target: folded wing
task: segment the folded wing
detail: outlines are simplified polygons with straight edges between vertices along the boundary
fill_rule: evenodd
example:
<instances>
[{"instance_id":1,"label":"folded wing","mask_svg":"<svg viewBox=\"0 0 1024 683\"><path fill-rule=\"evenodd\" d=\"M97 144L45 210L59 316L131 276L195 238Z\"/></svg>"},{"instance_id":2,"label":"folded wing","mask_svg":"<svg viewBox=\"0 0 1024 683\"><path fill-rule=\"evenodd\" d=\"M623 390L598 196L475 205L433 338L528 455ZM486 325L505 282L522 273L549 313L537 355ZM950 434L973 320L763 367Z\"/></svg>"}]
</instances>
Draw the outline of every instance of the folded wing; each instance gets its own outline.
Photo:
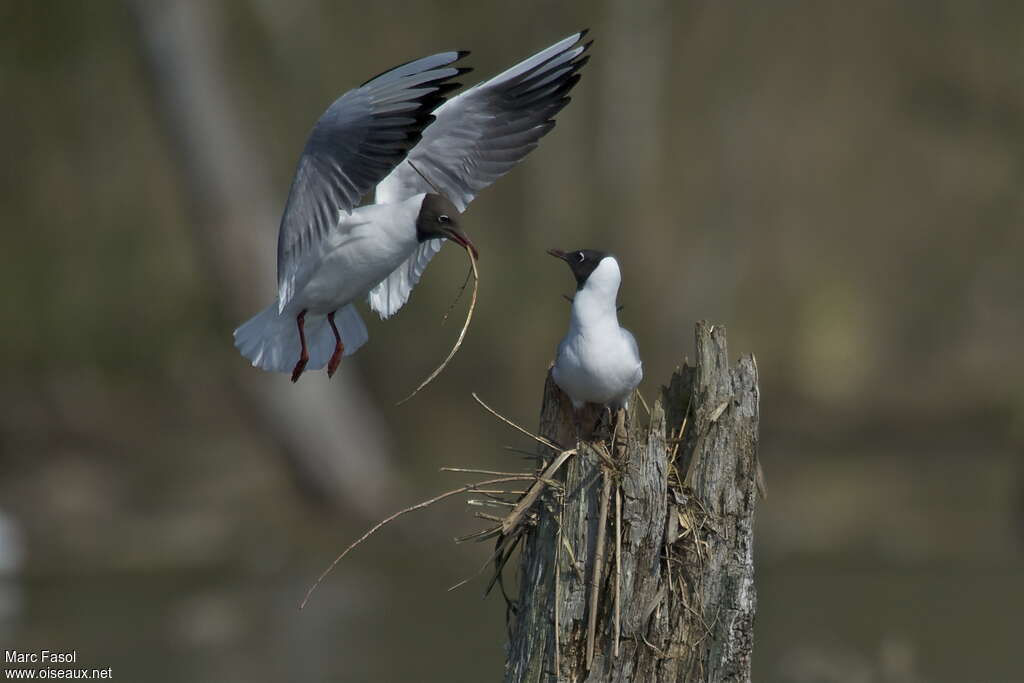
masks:
<instances>
[{"instance_id":1,"label":"folded wing","mask_svg":"<svg viewBox=\"0 0 1024 683\"><path fill-rule=\"evenodd\" d=\"M317 121L300 158L280 226L278 245L279 310L283 310L295 292L311 253L338 220L340 211L350 211L370 189L395 168L420 140L424 129L434 121L432 113L444 100L445 94L460 85L448 80L469 70L450 66L468 53L446 52L417 60L392 69L349 91L336 100Z\"/></svg>"}]
</instances>

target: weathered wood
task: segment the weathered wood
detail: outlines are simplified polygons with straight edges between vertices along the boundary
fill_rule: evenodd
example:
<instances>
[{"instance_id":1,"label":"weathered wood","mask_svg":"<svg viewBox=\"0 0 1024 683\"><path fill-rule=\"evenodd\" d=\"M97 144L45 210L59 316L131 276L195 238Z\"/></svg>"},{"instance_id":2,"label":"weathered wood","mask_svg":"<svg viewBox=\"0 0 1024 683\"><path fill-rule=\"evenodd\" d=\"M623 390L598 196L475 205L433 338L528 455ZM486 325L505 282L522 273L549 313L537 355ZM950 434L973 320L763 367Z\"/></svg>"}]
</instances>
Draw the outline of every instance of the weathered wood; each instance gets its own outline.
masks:
<instances>
[{"instance_id":1,"label":"weathered wood","mask_svg":"<svg viewBox=\"0 0 1024 683\"><path fill-rule=\"evenodd\" d=\"M698 323L696 330L696 365L679 368L648 415L634 400L625 421L627 437L624 447L611 447L601 439L585 442L560 470L561 490L549 487L533 506L537 524L526 533L521 559L519 596L508 651L505 680L509 683L569 681L643 681L648 682L749 681L756 602L752 550L757 468L758 394L756 364L750 355L729 366L724 328ZM540 434L568 449L576 443L571 405L548 375L541 414ZM591 585L597 585L593 660L588 669L587 639L592 600ZM599 536L609 537L602 560L595 558ZM603 510L608 510L604 535L598 532ZM549 449L541 449L542 464L554 456ZM583 417L583 425L592 424L596 413ZM611 506L608 502L606 481L611 483Z\"/></svg>"}]
</instances>

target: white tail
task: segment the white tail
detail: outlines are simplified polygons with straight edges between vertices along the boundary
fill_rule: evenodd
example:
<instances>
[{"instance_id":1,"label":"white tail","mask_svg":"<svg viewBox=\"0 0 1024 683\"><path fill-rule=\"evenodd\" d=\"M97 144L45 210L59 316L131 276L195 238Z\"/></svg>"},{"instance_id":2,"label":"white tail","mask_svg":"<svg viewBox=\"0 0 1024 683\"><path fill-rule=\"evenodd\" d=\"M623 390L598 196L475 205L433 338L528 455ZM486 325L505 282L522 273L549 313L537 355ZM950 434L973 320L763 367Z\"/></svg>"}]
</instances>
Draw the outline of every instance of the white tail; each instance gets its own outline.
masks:
<instances>
[{"instance_id":1,"label":"white tail","mask_svg":"<svg viewBox=\"0 0 1024 683\"><path fill-rule=\"evenodd\" d=\"M267 371L290 373L299 359L301 348L295 317L288 315L280 316L276 302L234 330L235 346L254 366ZM304 324L309 360L306 370L316 370L325 367L335 348L334 337L325 315L307 315ZM354 305L350 304L339 310L335 316L335 321L345 348L344 356L351 355L368 341L367 329Z\"/></svg>"}]
</instances>

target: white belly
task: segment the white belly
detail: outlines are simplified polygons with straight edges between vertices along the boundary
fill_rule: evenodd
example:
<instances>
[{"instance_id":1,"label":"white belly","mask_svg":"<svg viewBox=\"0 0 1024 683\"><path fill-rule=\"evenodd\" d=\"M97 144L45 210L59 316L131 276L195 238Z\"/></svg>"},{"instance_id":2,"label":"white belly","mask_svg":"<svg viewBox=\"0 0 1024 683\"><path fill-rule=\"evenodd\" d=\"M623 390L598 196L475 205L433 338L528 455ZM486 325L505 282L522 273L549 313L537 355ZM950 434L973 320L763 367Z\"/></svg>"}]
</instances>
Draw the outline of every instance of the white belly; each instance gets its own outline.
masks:
<instances>
[{"instance_id":1,"label":"white belly","mask_svg":"<svg viewBox=\"0 0 1024 683\"><path fill-rule=\"evenodd\" d=\"M570 397L577 407L583 403L610 404L618 405L625 403L642 378L642 366L631 338L619 333L617 329L612 334L571 334L561 343L553 372L553 379Z\"/></svg>"},{"instance_id":2,"label":"white belly","mask_svg":"<svg viewBox=\"0 0 1024 683\"><path fill-rule=\"evenodd\" d=\"M367 295L370 290L382 281L411 255L418 245L414 229L392 230L373 220L373 205L355 210L351 217L345 217L324 241L322 252L289 306L322 315L332 312Z\"/></svg>"}]
</instances>

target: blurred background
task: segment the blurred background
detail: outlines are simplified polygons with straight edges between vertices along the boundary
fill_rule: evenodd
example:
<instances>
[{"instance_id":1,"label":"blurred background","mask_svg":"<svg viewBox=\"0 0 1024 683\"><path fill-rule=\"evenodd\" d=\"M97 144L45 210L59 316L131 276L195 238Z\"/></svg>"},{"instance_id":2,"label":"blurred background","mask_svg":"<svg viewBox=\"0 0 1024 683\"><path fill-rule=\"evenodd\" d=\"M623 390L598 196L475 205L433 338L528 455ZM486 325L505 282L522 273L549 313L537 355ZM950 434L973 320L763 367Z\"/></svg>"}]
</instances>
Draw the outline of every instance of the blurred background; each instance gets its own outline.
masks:
<instances>
[{"instance_id":1,"label":"blurred background","mask_svg":"<svg viewBox=\"0 0 1024 683\"><path fill-rule=\"evenodd\" d=\"M0 128L5 152L0 199L6 230L0 265L4 328L0 391L0 639L5 649L78 649L80 666L113 668L114 679L148 681L498 681L504 660L505 608L499 596L482 599L483 582L445 592L487 560L491 547L451 542L480 526L457 500L397 521L343 562L301 613L296 606L317 573L376 518L465 482L440 465L519 470L527 464L503 447L528 444L473 404L471 390L523 425L536 426L545 370L567 323L571 275L543 249L593 247L616 252L624 269L621 318L641 342L649 403L692 347L693 322L701 318L728 326L732 354L755 353L761 374L762 452L769 497L758 506L756 681L1019 681L1020 614L1024 609L1024 305L1024 199L1024 4L1007 2L603 2L432 3L241 0L230 2L5 2L0 3ZM525 162L474 201L463 220L482 254L479 308L461 353L431 387L407 405L394 406L448 352L466 308L465 297L446 326L439 323L465 275L465 256L453 247L442 250L398 318L383 322L366 312L371 340L332 380L310 372L298 384L251 369L232 347L232 329L273 298L276 230L296 160L313 122L339 93L398 63L445 49L471 49L469 85L583 27L592 28L592 59L555 129Z\"/></svg>"}]
</instances>

